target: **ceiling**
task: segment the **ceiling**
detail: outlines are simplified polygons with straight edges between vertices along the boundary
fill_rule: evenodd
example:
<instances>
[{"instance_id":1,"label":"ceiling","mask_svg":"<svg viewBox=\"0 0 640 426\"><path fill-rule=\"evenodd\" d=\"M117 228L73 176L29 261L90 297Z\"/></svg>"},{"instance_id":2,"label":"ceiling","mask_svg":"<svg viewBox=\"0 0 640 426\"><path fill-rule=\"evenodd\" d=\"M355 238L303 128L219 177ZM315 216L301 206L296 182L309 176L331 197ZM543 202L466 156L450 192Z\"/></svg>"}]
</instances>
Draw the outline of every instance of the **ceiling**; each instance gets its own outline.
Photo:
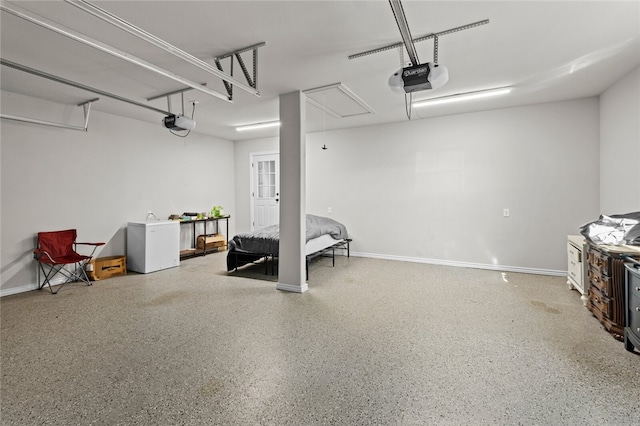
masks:
<instances>
[{"instance_id":1,"label":"ceiling","mask_svg":"<svg viewBox=\"0 0 640 426\"><path fill-rule=\"evenodd\" d=\"M408 121L404 96L390 91L388 79L409 57L397 48L350 60L348 56L403 41L388 1L95 1L98 6L212 65L213 58L261 42L267 43L258 49L258 97L234 86L233 104L192 89L184 93L185 115L191 116L191 100L197 101L195 116L197 132L231 140L239 140L278 135L277 128L237 133L234 125L278 120L278 95L342 82L375 112L337 119L309 103L307 107L307 130L315 131ZM488 19L491 23L439 37L438 61L449 69L449 82L440 89L415 93L414 100L513 85L512 93L503 97L413 109L412 119L595 96L640 64L640 1L617 1L509 1L403 1L404 9L413 38ZM161 109L168 109L166 97L147 102L147 98L186 88L186 86L2 11L1 18L1 58ZM222 80L63 1L20 1L1 4L97 40L219 92L226 93ZM3 66L0 83L2 90L41 98L74 106L97 95ZM158 123L159 128L163 114L101 96L92 109ZM420 62L433 61L433 40L415 43ZM181 97L172 95L172 111L181 113ZM250 71L253 63L250 51L242 55ZM236 61L234 78L245 81Z\"/></svg>"}]
</instances>

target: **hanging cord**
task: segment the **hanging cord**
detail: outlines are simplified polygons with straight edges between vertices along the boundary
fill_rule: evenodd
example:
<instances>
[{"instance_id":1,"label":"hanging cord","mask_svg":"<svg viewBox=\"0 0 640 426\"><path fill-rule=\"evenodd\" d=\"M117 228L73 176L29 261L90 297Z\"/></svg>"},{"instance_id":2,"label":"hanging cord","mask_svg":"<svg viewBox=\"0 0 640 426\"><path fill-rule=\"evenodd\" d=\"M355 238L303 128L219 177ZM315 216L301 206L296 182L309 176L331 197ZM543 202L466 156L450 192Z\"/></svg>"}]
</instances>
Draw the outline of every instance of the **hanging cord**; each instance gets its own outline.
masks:
<instances>
[{"instance_id":1,"label":"hanging cord","mask_svg":"<svg viewBox=\"0 0 640 426\"><path fill-rule=\"evenodd\" d=\"M172 134L178 137L185 138L190 134L191 130L188 130L186 134L183 135L176 133L176 131L169 129ZM193 105L191 117L192 121L194 118L196 106L196 103L195 102L191 105ZM184 103L183 105L183 114L184 112Z\"/></svg>"},{"instance_id":2,"label":"hanging cord","mask_svg":"<svg viewBox=\"0 0 640 426\"><path fill-rule=\"evenodd\" d=\"M412 118L412 109L413 93L406 93L405 96L405 108L406 114L409 120L413 119Z\"/></svg>"},{"instance_id":3,"label":"hanging cord","mask_svg":"<svg viewBox=\"0 0 640 426\"><path fill-rule=\"evenodd\" d=\"M326 114L327 116L326 109L326 92L323 92L323 129L322 138L323 144L322 148L323 150L327 150L326 143Z\"/></svg>"}]
</instances>

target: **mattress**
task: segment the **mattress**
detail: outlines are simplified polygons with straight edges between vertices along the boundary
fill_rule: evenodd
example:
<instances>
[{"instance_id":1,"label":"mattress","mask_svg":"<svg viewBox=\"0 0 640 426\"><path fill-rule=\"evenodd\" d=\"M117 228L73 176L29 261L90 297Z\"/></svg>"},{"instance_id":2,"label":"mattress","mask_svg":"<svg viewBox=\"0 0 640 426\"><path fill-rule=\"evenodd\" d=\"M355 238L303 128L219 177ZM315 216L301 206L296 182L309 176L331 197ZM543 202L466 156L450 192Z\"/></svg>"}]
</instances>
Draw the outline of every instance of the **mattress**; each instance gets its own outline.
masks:
<instances>
[{"instance_id":1,"label":"mattress","mask_svg":"<svg viewBox=\"0 0 640 426\"><path fill-rule=\"evenodd\" d=\"M229 241L229 250L259 254L277 255L279 252L279 225L276 224L256 231L237 234ZM342 239L348 238L346 227L342 224L332 219L308 214L306 217L306 235L305 241L309 242L314 239L322 237L326 235L336 241Z\"/></svg>"},{"instance_id":2,"label":"mattress","mask_svg":"<svg viewBox=\"0 0 640 426\"><path fill-rule=\"evenodd\" d=\"M331 235L325 234L319 237L309 240L306 244L305 249L305 253L307 256L311 254L315 253L328 248L338 243L344 242L344 239L334 239Z\"/></svg>"}]
</instances>

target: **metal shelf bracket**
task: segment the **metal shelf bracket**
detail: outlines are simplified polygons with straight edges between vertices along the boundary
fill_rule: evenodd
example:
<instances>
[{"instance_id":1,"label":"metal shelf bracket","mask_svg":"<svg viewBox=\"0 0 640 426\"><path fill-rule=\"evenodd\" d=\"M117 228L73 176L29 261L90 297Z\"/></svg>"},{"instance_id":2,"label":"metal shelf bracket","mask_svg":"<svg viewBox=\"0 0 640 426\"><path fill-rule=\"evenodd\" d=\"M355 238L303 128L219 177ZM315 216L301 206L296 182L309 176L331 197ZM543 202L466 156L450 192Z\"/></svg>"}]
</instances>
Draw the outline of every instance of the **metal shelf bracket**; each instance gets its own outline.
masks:
<instances>
[{"instance_id":1,"label":"metal shelf bracket","mask_svg":"<svg viewBox=\"0 0 640 426\"><path fill-rule=\"evenodd\" d=\"M266 45L266 42L262 42L244 48L215 57L214 56L214 61L219 71L224 72L221 61L228 58L230 59L229 65L230 71L229 75L233 76L234 70L234 58L238 63L249 86L257 91L257 81L258 53L258 49ZM252 58L253 72L250 74L243 58L241 54L250 51L252 52ZM233 100L233 83L224 80L225 87L229 101Z\"/></svg>"}]
</instances>

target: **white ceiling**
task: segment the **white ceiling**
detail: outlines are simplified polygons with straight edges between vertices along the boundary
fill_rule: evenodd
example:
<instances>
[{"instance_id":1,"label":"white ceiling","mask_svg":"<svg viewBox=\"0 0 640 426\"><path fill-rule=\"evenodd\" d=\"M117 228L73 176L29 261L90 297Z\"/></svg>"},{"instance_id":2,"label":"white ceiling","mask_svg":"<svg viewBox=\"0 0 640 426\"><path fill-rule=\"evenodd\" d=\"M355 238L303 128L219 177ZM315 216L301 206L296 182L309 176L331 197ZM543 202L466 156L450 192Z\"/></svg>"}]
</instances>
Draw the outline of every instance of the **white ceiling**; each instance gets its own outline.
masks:
<instances>
[{"instance_id":1,"label":"white ceiling","mask_svg":"<svg viewBox=\"0 0 640 426\"><path fill-rule=\"evenodd\" d=\"M235 87L233 104L194 90L185 93L185 101L198 100L195 116L198 132L231 140L238 140L277 135L277 129L237 133L234 125L278 119L278 95L342 82L376 112L372 114L337 119L312 106L307 106L308 130L313 131L407 121L404 96L391 92L386 81L400 66L400 52L395 49L351 60L347 56L402 41L388 1L98 1L93 3L212 65L214 57L261 42L267 43L259 49L258 82L259 98ZM490 24L443 36L439 40L439 63L448 66L450 78L444 88L416 93L416 100L502 86L515 86L512 92L504 97L413 110L413 119L598 95L640 63L640 1L524 1L406 1L402 3L414 38L489 18ZM1 16L1 58L166 110L166 97L147 103L146 98L181 89L185 86L4 12ZM221 80L66 3L58 1L2 2L6 6L70 29L124 51L225 94ZM1 89L73 105L91 99L96 95L2 66ZM91 109L133 117L160 124L162 114L103 97ZM415 44L421 62L433 61L433 42L429 40ZM172 98L173 111L180 110L180 96ZM235 78L244 80L236 62ZM251 70L251 55L243 56ZM185 114L191 115L191 104L185 105Z\"/></svg>"}]
</instances>

